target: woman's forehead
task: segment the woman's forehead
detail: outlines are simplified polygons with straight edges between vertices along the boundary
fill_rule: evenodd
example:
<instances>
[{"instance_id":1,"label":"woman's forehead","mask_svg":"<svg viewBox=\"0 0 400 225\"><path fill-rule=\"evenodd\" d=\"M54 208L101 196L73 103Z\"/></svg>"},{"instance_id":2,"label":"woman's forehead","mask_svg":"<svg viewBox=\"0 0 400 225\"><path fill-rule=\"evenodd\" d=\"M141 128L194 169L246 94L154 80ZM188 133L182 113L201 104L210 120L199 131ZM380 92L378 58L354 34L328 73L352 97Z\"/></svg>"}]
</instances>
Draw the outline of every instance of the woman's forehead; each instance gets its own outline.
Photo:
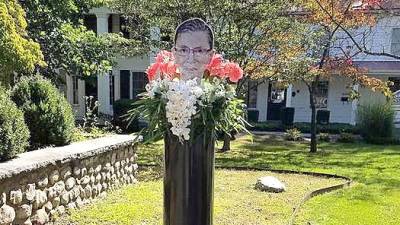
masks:
<instances>
[{"instance_id":1,"label":"woman's forehead","mask_svg":"<svg viewBox=\"0 0 400 225\"><path fill-rule=\"evenodd\" d=\"M204 48L210 48L209 40L209 36L207 32L205 31L196 31L192 32L191 31L187 32L179 33L176 42L176 46L180 47L199 48L199 47Z\"/></svg>"}]
</instances>

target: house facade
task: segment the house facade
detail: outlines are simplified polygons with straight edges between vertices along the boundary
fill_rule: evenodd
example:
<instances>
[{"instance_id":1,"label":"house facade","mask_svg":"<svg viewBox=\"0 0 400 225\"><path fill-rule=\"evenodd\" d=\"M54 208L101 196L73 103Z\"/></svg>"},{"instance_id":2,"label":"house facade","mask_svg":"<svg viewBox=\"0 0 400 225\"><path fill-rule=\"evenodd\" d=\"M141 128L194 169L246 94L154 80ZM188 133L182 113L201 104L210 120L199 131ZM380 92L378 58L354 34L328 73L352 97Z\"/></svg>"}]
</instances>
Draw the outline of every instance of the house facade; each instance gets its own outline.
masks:
<instances>
[{"instance_id":1,"label":"house facade","mask_svg":"<svg viewBox=\"0 0 400 225\"><path fill-rule=\"evenodd\" d=\"M73 76L66 76L66 94L68 101L72 104L77 120L85 115L85 105L84 96L94 96L100 104L99 112L106 115L113 116L113 102L119 99L135 99L136 95L144 90L146 82L145 70L152 62L155 55L149 54L133 57L120 57L117 64L109 74L101 74L94 78L83 80ZM267 81L257 85L250 83L247 102L249 110L258 111L258 122L280 119L280 111L282 107L291 107L295 108L294 122L311 122L311 110L309 106L309 94L306 86L301 83L295 83L286 88L282 87L275 83ZM328 80L323 80L318 85L318 110L330 110L330 123L340 123L355 124L357 108L361 105L377 101L385 101L385 97L381 94L359 86L360 85L351 86L351 80L338 76L333 76ZM361 29L370 29L370 35L367 43L372 51L379 52L385 51L400 55L400 16L389 16L380 19L375 26ZM400 61L392 58L359 54L354 60L354 64L368 69L369 75L384 80L390 80L395 83L391 90L400 96ZM118 33L122 32L125 37L129 38L129 34L123 30L124 23L119 14L113 12L106 8L97 8L91 10L85 19L85 25L99 34L110 32ZM357 100L351 100L349 96L351 89L359 90L361 98ZM394 107L397 113L396 122L400 122L400 102L396 101Z\"/></svg>"},{"instance_id":2,"label":"house facade","mask_svg":"<svg viewBox=\"0 0 400 225\"><path fill-rule=\"evenodd\" d=\"M265 82L259 85L249 84L248 109L258 111L258 121L278 120L281 107L292 107L295 109L294 118L294 122L311 122L311 113L309 95L308 90L305 84L300 82L292 84L287 88L280 87L271 82ZM385 101L386 99L382 94L357 85L352 85L351 80L338 76L333 76L328 80L321 81L318 85L317 110L330 110L330 116L329 121L332 123L339 123L356 124L356 113L359 106L366 104ZM359 54L354 59L354 64L360 67L368 69L368 75L387 81L388 79L395 84L391 88L395 94L394 109L396 112L395 124L400 123L400 102L397 100L400 96L400 60L388 57ZM365 27L353 32L358 33L368 29L369 36L367 40L367 47L373 52L389 52L400 56L400 16L387 16L378 20L374 27ZM359 91L361 95L360 99L356 100L351 100L349 96L352 89ZM351 48L352 44L348 42L348 46L342 46L344 49ZM337 35L344 35L340 33Z\"/></svg>"},{"instance_id":3,"label":"house facade","mask_svg":"<svg viewBox=\"0 0 400 225\"><path fill-rule=\"evenodd\" d=\"M77 120L84 118L85 113L85 101L84 96L93 96L98 101L99 105L98 111L102 114L112 116L113 114L113 103L119 99L135 99L137 95L145 90L146 78L145 71L152 61L155 56L151 54L145 54L133 57L124 57L122 56L117 59L117 63L109 73L104 74L100 74L96 77L82 79L78 76L65 76L65 81L66 85L64 89L67 98L73 108ZM124 30L124 21L121 15L113 12L106 7L91 9L84 19L85 26L100 35L106 33L122 33L124 37L129 38L129 33Z\"/></svg>"}]
</instances>

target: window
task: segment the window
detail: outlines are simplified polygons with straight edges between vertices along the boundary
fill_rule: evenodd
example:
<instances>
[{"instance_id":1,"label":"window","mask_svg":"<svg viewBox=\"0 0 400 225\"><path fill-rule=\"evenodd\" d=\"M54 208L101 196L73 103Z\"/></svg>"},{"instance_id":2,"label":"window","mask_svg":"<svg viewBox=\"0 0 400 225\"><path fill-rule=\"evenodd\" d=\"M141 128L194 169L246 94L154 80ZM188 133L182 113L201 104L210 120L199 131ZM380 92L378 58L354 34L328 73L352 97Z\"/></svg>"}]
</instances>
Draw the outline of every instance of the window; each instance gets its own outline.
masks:
<instances>
[{"instance_id":1,"label":"window","mask_svg":"<svg viewBox=\"0 0 400 225\"><path fill-rule=\"evenodd\" d=\"M97 33L97 19L95 15L85 15L84 18L84 25L88 30L92 30L93 32Z\"/></svg>"},{"instance_id":2,"label":"window","mask_svg":"<svg viewBox=\"0 0 400 225\"><path fill-rule=\"evenodd\" d=\"M248 92L247 107L250 108L256 108L257 106L257 86L257 82L253 81L249 81L248 86Z\"/></svg>"},{"instance_id":3,"label":"window","mask_svg":"<svg viewBox=\"0 0 400 225\"><path fill-rule=\"evenodd\" d=\"M111 71L109 75L110 75L109 87L110 103L108 104L113 105L115 98L115 94L114 96L115 90L114 92L115 86L115 77L112 73Z\"/></svg>"},{"instance_id":4,"label":"window","mask_svg":"<svg viewBox=\"0 0 400 225\"><path fill-rule=\"evenodd\" d=\"M123 37L128 39L130 38L129 27L129 21L126 17L122 16L120 16L120 31L123 35Z\"/></svg>"},{"instance_id":5,"label":"window","mask_svg":"<svg viewBox=\"0 0 400 225\"><path fill-rule=\"evenodd\" d=\"M72 84L73 90L72 88L73 98L73 104L79 104L79 97L78 86L79 88L78 84L79 80L78 81L78 76L72 76Z\"/></svg>"},{"instance_id":6,"label":"window","mask_svg":"<svg viewBox=\"0 0 400 225\"><path fill-rule=\"evenodd\" d=\"M132 72L132 87L133 99L136 99L138 94L139 94L145 91L145 86L148 82L146 74L143 72Z\"/></svg>"},{"instance_id":7,"label":"window","mask_svg":"<svg viewBox=\"0 0 400 225\"><path fill-rule=\"evenodd\" d=\"M319 82L317 85L315 96L316 103L316 107L319 108L327 108L328 104L328 92L329 82L327 81L319 81Z\"/></svg>"},{"instance_id":8,"label":"window","mask_svg":"<svg viewBox=\"0 0 400 225\"><path fill-rule=\"evenodd\" d=\"M128 70L121 70L120 73L120 98L123 99L130 99L130 71Z\"/></svg>"},{"instance_id":9,"label":"window","mask_svg":"<svg viewBox=\"0 0 400 225\"><path fill-rule=\"evenodd\" d=\"M391 53L396 55L400 55L400 28L394 28L392 31L391 48Z\"/></svg>"}]
</instances>

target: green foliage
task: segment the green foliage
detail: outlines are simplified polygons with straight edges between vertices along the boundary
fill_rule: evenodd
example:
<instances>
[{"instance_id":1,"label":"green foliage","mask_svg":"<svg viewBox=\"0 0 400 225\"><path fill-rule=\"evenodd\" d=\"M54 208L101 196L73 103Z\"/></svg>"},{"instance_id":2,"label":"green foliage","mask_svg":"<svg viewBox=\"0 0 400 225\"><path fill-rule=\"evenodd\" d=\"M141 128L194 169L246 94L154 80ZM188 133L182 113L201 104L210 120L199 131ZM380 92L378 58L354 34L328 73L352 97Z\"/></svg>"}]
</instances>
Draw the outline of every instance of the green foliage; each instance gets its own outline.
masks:
<instances>
[{"instance_id":1,"label":"green foliage","mask_svg":"<svg viewBox=\"0 0 400 225\"><path fill-rule=\"evenodd\" d=\"M310 133L310 123L301 122L297 122L292 126L284 126L278 121L279 122L271 121L267 121L269 122L264 122L252 123L252 127L247 128L250 130L259 131L284 131L287 129L294 127L298 129L303 133ZM318 124L317 127L317 132L320 132L332 134L339 134L342 132L346 132L356 134L360 133L357 127L349 124L339 123L329 123L331 124L324 125Z\"/></svg>"},{"instance_id":2,"label":"green foliage","mask_svg":"<svg viewBox=\"0 0 400 225\"><path fill-rule=\"evenodd\" d=\"M345 143L354 143L356 141L354 135L350 133L342 132L341 134L340 132L339 138L337 140L338 142Z\"/></svg>"},{"instance_id":3,"label":"green foliage","mask_svg":"<svg viewBox=\"0 0 400 225\"><path fill-rule=\"evenodd\" d=\"M128 40L122 37L118 34L112 34L98 35L82 26L83 22L84 14L94 7L100 6L106 1L102 0L90 0L86 1L74 0L39 0L35 1L23 1L22 5L27 12L27 20L29 24L28 31L29 36L39 42L45 57L45 61L49 67L40 69L40 73L57 84L64 82L60 78L59 73L59 69L70 75L85 75L87 76L100 74L108 72L115 63L117 54L128 55L134 55L142 51L137 47L139 40Z\"/></svg>"},{"instance_id":4,"label":"green foliage","mask_svg":"<svg viewBox=\"0 0 400 225\"><path fill-rule=\"evenodd\" d=\"M29 145L29 131L24 121L24 117L22 111L18 109L14 102L10 99L9 95L6 90L0 87L0 146L0 161L6 160L14 157L18 154L24 152Z\"/></svg>"},{"instance_id":5,"label":"green foliage","mask_svg":"<svg viewBox=\"0 0 400 225\"><path fill-rule=\"evenodd\" d=\"M32 72L36 65L44 66L43 57L39 44L28 38L26 33L27 23L25 19L25 13L24 11L16 0L0 0L0 83L8 84L13 81L13 72Z\"/></svg>"},{"instance_id":6,"label":"green foliage","mask_svg":"<svg viewBox=\"0 0 400 225\"><path fill-rule=\"evenodd\" d=\"M286 132L284 136L285 138L285 140L294 141L299 141L303 140L303 136L301 132L301 130L300 132L297 128L294 128L286 130Z\"/></svg>"},{"instance_id":7,"label":"green foliage","mask_svg":"<svg viewBox=\"0 0 400 225\"><path fill-rule=\"evenodd\" d=\"M55 86L49 81L37 75L38 76L22 78L14 88L11 95L12 99L24 113L25 121L27 124L31 133L31 144L33 148L49 145L62 145L70 143L74 127L74 116L71 106Z\"/></svg>"},{"instance_id":8,"label":"green foliage","mask_svg":"<svg viewBox=\"0 0 400 225\"><path fill-rule=\"evenodd\" d=\"M113 118L114 116L113 121L114 125L120 127L124 132L131 133L139 130L138 118L132 119L134 120L129 120L128 115L128 111L132 109L134 104L135 100L129 99L120 99L116 101L115 101L113 105L113 114L114 112Z\"/></svg>"},{"instance_id":9,"label":"green foliage","mask_svg":"<svg viewBox=\"0 0 400 225\"><path fill-rule=\"evenodd\" d=\"M395 113L393 109L391 104L387 103L372 103L365 105L359 105L357 113L357 125L358 125L362 135L367 142L375 142L380 139L381 140L385 139L389 140L393 138L394 121L394 117Z\"/></svg>"},{"instance_id":10,"label":"green foliage","mask_svg":"<svg viewBox=\"0 0 400 225\"><path fill-rule=\"evenodd\" d=\"M318 140L324 142L330 142L330 137L328 133L320 133L318 136Z\"/></svg>"}]
</instances>

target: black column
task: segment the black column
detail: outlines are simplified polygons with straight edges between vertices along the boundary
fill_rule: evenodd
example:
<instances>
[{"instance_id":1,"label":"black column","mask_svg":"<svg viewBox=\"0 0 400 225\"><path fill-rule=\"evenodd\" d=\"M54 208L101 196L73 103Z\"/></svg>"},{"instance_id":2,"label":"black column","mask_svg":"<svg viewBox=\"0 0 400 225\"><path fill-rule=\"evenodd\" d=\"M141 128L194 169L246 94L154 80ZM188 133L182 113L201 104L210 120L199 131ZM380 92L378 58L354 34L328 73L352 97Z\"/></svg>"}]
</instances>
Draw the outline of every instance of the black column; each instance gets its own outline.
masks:
<instances>
[{"instance_id":1,"label":"black column","mask_svg":"<svg viewBox=\"0 0 400 225\"><path fill-rule=\"evenodd\" d=\"M198 136L192 141L179 142L178 138L167 131L164 139L165 143L165 160L164 189L164 225L213 225L213 192L214 184L213 180L214 170L214 138L211 131L205 130L202 134Z\"/></svg>"}]
</instances>

